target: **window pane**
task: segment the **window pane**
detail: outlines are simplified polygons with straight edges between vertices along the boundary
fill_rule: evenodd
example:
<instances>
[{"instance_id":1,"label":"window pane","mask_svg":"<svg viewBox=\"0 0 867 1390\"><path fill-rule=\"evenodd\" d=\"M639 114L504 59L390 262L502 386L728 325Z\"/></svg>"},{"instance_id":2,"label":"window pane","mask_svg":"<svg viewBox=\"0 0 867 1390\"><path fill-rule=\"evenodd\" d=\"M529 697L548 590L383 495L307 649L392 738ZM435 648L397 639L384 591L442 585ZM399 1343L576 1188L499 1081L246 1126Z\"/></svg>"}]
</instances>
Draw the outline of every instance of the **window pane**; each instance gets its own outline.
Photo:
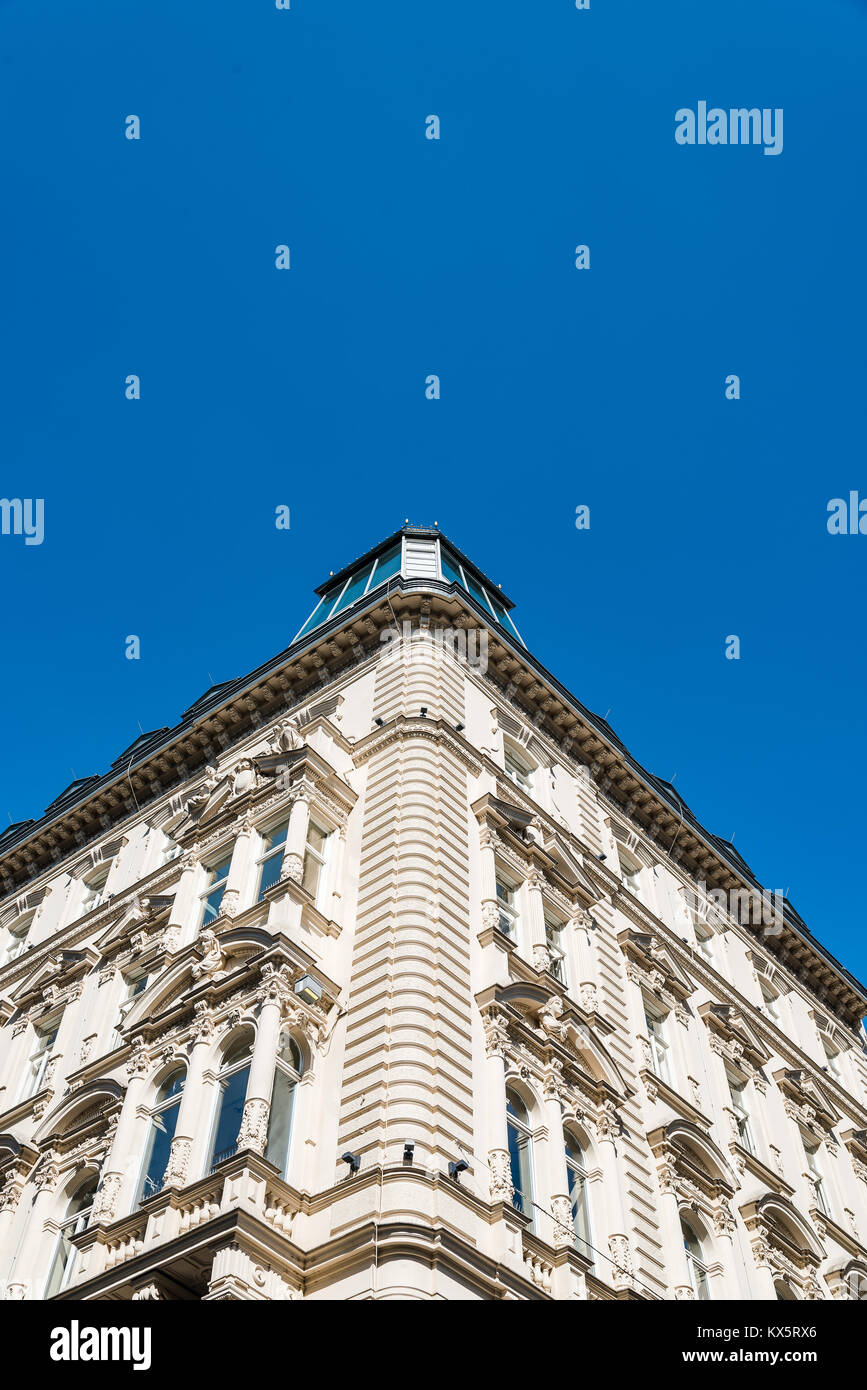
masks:
<instances>
[{"instance_id":1,"label":"window pane","mask_svg":"<svg viewBox=\"0 0 867 1390\"><path fill-rule=\"evenodd\" d=\"M400 571L402 551L401 543L398 544L381 557L376 566L371 583L372 590Z\"/></svg>"},{"instance_id":2,"label":"window pane","mask_svg":"<svg viewBox=\"0 0 867 1390\"><path fill-rule=\"evenodd\" d=\"M324 854L325 845L328 837L327 832L311 822L308 829L307 838L307 846L312 849L321 856Z\"/></svg>"},{"instance_id":3,"label":"window pane","mask_svg":"<svg viewBox=\"0 0 867 1390\"><path fill-rule=\"evenodd\" d=\"M249 1067L244 1067L231 1075L223 1084L211 1154L211 1168L235 1151L243 1112L244 1102L249 1074Z\"/></svg>"},{"instance_id":4,"label":"window pane","mask_svg":"<svg viewBox=\"0 0 867 1390\"><path fill-rule=\"evenodd\" d=\"M289 1150L295 1083L282 1069L278 1068L275 1073L269 1118L267 1143L265 1155L266 1160L274 1164L285 1177Z\"/></svg>"},{"instance_id":5,"label":"window pane","mask_svg":"<svg viewBox=\"0 0 867 1390\"><path fill-rule=\"evenodd\" d=\"M365 568L357 573L352 579L348 585L334 610L335 613L343 610L363 596L369 575L371 566L368 564Z\"/></svg>"},{"instance_id":6,"label":"window pane","mask_svg":"<svg viewBox=\"0 0 867 1390\"><path fill-rule=\"evenodd\" d=\"M275 883L279 881L282 869L283 855L279 852L264 860L261 868L258 897L260 901L268 889Z\"/></svg>"},{"instance_id":7,"label":"window pane","mask_svg":"<svg viewBox=\"0 0 867 1390\"><path fill-rule=\"evenodd\" d=\"M152 1116L145 1169L138 1200L140 1202L160 1191L170 1155L171 1143L175 1133L180 1106L179 1102Z\"/></svg>"}]
</instances>

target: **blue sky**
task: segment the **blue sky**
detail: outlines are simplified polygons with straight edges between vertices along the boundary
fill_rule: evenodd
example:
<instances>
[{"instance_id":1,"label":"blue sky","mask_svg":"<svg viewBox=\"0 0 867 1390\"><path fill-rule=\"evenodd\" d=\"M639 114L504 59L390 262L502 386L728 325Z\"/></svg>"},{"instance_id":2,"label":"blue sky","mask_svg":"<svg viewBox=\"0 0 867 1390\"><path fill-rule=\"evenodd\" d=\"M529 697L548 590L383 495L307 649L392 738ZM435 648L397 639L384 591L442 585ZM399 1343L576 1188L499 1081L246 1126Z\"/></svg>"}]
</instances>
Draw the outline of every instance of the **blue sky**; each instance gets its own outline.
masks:
<instances>
[{"instance_id":1,"label":"blue sky","mask_svg":"<svg viewBox=\"0 0 867 1390\"><path fill-rule=\"evenodd\" d=\"M35 816L75 776L101 771L139 732L171 723L211 683L243 673L285 646L312 607L311 587L404 522L437 523L517 602L516 620L531 650L658 775L671 779L705 825L734 843L769 889L786 889L813 932L861 978L867 977L863 865L865 538L828 535L827 501L867 485L863 456L863 74L867 61L867 7L862 0L734 0L712 7L685 0L593 0L587 13L565 0L442 0L436 5L297 0L283 13L266 0L69 4L7 0L0 7L4 302L2 496L45 498L44 544L0 535L4 598L0 818ZM675 110L708 105L784 108L784 152L675 144ZM591 270L574 270L575 244L591 246ZM127 374L141 375L141 401L124 399ZM291 271L275 270L274 247L291 246ZM427 374L441 375L441 400L424 399ZM126 115L141 117L141 141L124 139ZM741 400L724 399L727 374L741 376ZM441 117L441 140L424 139L426 115ZM141 660L124 659L126 635L141 637ZM741 660L724 659L727 635L741 637ZM577 505L591 506L590 531L575 530ZM291 507L290 531L274 528L277 505Z\"/></svg>"}]
</instances>

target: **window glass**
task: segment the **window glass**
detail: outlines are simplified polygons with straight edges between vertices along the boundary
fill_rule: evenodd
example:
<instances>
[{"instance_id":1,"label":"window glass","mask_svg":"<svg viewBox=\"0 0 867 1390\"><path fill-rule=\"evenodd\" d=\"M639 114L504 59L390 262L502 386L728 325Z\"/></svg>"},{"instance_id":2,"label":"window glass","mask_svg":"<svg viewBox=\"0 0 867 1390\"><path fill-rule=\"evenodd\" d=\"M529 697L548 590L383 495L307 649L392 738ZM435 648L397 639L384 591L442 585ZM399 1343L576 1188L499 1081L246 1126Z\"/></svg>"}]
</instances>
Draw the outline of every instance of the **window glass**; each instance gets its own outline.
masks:
<instances>
[{"instance_id":1,"label":"window glass","mask_svg":"<svg viewBox=\"0 0 867 1390\"><path fill-rule=\"evenodd\" d=\"M564 1141L570 1201L572 1209L573 1223L580 1253L588 1257L592 1256L586 1174L583 1151L579 1142L569 1131L564 1131Z\"/></svg>"},{"instance_id":2,"label":"window glass","mask_svg":"<svg viewBox=\"0 0 867 1390\"><path fill-rule=\"evenodd\" d=\"M98 1179L92 1178L85 1183L71 1199L60 1232L44 1295L47 1300L61 1291L69 1282L74 1271L76 1250L72 1243L72 1237L87 1227L92 1211Z\"/></svg>"},{"instance_id":3,"label":"window glass","mask_svg":"<svg viewBox=\"0 0 867 1390\"><path fill-rule=\"evenodd\" d=\"M288 821L273 829L264 839L264 845L261 864L258 893L258 900L261 901L267 889L279 880L283 864L284 850L288 829Z\"/></svg>"},{"instance_id":4,"label":"window glass","mask_svg":"<svg viewBox=\"0 0 867 1390\"><path fill-rule=\"evenodd\" d=\"M148 1140L144 1155L143 1174L140 1184L137 1204L160 1191L169 1159L172 1141L175 1134L185 1076L183 1070L179 1070L166 1080L159 1090L152 1114Z\"/></svg>"},{"instance_id":5,"label":"window glass","mask_svg":"<svg viewBox=\"0 0 867 1390\"><path fill-rule=\"evenodd\" d=\"M221 903L231 862L231 854L208 871L208 887L203 895L203 905L201 927L207 927L215 920L219 913Z\"/></svg>"},{"instance_id":6,"label":"window glass","mask_svg":"<svg viewBox=\"0 0 867 1390\"><path fill-rule=\"evenodd\" d=\"M532 1219L534 1215L532 1161L532 1136L529 1129L529 1116L525 1105L515 1093L507 1091L507 1126L511 1176L513 1188L513 1205L526 1216Z\"/></svg>"},{"instance_id":7,"label":"window glass","mask_svg":"<svg viewBox=\"0 0 867 1390\"><path fill-rule=\"evenodd\" d=\"M371 565L369 564L354 575L335 607L332 614L342 611L363 596L370 575Z\"/></svg>"},{"instance_id":8,"label":"window glass","mask_svg":"<svg viewBox=\"0 0 867 1390\"><path fill-rule=\"evenodd\" d=\"M311 821L308 828L302 876L302 887L310 893L318 905L322 892L327 843L329 836L327 832Z\"/></svg>"},{"instance_id":9,"label":"window glass","mask_svg":"<svg viewBox=\"0 0 867 1390\"><path fill-rule=\"evenodd\" d=\"M375 588L400 571L402 556L402 546L399 542L378 560L370 585L371 589Z\"/></svg>"}]
</instances>

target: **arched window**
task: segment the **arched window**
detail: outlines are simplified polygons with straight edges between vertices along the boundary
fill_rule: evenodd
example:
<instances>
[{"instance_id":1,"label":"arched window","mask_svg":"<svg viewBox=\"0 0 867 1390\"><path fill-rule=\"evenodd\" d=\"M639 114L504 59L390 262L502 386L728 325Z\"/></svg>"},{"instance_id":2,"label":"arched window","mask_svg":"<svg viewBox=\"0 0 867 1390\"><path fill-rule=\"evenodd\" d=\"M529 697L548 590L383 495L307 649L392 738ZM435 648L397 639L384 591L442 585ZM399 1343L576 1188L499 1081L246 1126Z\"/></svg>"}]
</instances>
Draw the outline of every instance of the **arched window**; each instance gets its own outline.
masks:
<instances>
[{"instance_id":1,"label":"arched window","mask_svg":"<svg viewBox=\"0 0 867 1390\"><path fill-rule=\"evenodd\" d=\"M589 1203L587 1188L587 1176L583 1150L577 1138L568 1130L563 1131L565 1149L567 1173L574 1228L580 1253L588 1257L592 1257Z\"/></svg>"},{"instance_id":2,"label":"arched window","mask_svg":"<svg viewBox=\"0 0 867 1390\"><path fill-rule=\"evenodd\" d=\"M287 1176L290 1150L295 1088L301 1077L303 1069L303 1059L299 1048L292 1038L286 1034L277 1057L269 1116L268 1133L265 1158L279 1169L283 1178Z\"/></svg>"},{"instance_id":3,"label":"arched window","mask_svg":"<svg viewBox=\"0 0 867 1390\"><path fill-rule=\"evenodd\" d=\"M233 1044L224 1055L218 1078L218 1095L210 1148L209 1171L236 1151L249 1076L252 1047L252 1038L246 1034L241 1040Z\"/></svg>"},{"instance_id":4,"label":"arched window","mask_svg":"<svg viewBox=\"0 0 867 1390\"><path fill-rule=\"evenodd\" d=\"M514 1191L513 1204L522 1214L532 1219L534 1215L533 1188L532 1134L526 1105L514 1091L507 1089L507 1123L511 1176Z\"/></svg>"},{"instance_id":5,"label":"arched window","mask_svg":"<svg viewBox=\"0 0 867 1390\"><path fill-rule=\"evenodd\" d=\"M774 1285L776 1297L778 1301L797 1301L796 1296L791 1287L785 1281L780 1279L775 1281Z\"/></svg>"},{"instance_id":6,"label":"arched window","mask_svg":"<svg viewBox=\"0 0 867 1390\"><path fill-rule=\"evenodd\" d=\"M91 1216L98 1179L94 1176L83 1183L73 1195L67 1208L66 1216L61 1224L57 1243L46 1287L45 1298L49 1299L66 1287L74 1270L76 1250L72 1243L72 1237L87 1227Z\"/></svg>"},{"instance_id":7,"label":"arched window","mask_svg":"<svg viewBox=\"0 0 867 1390\"><path fill-rule=\"evenodd\" d=\"M696 1299L703 1301L710 1301L710 1291L706 1265L701 1243L696 1233L687 1221L682 1220L681 1227L684 1247L690 1280Z\"/></svg>"},{"instance_id":8,"label":"arched window","mask_svg":"<svg viewBox=\"0 0 867 1390\"><path fill-rule=\"evenodd\" d=\"M523 791L532 794L534 767L526 757L508 742L504 742L504 765L507 776Z\"/></svg>"},{"instance_id":9,"label":"arched window","mask_svg":"<svg viewBox=\"0 0 867 1390\"><path fill-rule=\"evenodd\" d=\"M136 1205L160 1191L170 1155L171 1145L175 1132L185 1077L185 1069L179 1068L166 1078L159 1089L151 1114L149 1133L144 1158Z\"/></svg>"}]
</instances>

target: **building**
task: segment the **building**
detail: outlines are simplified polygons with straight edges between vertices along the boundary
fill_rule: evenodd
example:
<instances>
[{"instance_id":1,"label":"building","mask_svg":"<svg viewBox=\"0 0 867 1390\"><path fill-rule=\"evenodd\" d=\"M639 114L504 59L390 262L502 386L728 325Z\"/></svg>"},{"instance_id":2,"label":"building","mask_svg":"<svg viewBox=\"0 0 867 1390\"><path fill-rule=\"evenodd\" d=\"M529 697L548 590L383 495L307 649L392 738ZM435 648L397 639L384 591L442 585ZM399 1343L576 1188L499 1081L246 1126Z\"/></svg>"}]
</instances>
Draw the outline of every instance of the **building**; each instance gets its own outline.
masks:
<instances>
[{"instance_id":1,"label":"building","mask_svg":"<svg viewBox=\"0 0 867 1390\"><path fill-rule=\"evenodd\" d=\"M788 903L765 895L735 848L703 828L670 785L655 777L525 649L508 598L435 529L407 527L328 580L291 647L251 674L209 689L174 726L142 735L104 774L72 783L37 820L10 826L0 840L0 1277L6 1299L856 1299L867 1271L867 1074L861 1025L866 990L816 941Z\"/></svg>"}]
</instances>

